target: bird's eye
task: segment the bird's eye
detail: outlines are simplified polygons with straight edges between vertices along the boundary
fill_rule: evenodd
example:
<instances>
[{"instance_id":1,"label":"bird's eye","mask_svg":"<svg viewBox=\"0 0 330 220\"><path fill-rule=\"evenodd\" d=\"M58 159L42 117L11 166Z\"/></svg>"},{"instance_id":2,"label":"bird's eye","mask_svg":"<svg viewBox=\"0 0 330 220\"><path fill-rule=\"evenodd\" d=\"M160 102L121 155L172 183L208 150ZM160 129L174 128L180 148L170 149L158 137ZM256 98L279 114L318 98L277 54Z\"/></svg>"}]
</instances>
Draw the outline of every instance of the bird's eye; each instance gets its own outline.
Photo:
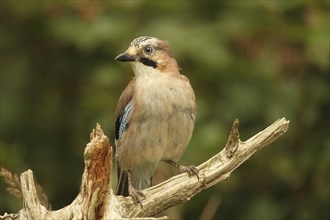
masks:
<instances>
[{"instance_id":1,"label":"bird's eye","mask_svg":"<svg viewBox=\"0 0 330 220\"><path fill-rule=\"evenodd\" d=\"M144 52L149 55L153 52L153 48L151 46L147 46L144 48Z\"/></svg>"}]
</instances>

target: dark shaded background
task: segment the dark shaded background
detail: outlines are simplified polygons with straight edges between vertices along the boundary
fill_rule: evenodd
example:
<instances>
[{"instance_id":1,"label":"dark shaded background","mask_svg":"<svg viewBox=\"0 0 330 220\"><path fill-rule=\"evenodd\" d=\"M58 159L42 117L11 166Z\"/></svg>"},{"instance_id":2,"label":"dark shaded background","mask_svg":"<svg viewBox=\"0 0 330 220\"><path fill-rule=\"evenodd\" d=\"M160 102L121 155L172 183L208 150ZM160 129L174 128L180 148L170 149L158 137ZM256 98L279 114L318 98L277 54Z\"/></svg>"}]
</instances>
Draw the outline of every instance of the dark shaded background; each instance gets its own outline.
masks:
<instances>
[{"instance_id":1,"label":"dark shaded background","mask_svg":"<svg viewBox=\"0 0 330 220\"><path fill-rule=\"evenodd\" d=\"M68 205L78 193L83 169L83 151L92 129L98 121L110 139L114 141L114 112L117 101L122 91L133 75L130 66L114 61L114 57L125 50L133 39L142 35L149 35L168 40L184 74L190 78L198 100L198 111L196 127L192 140L181 163L198 165L223 148L234 118L240 119L241 140L245 140L277 119L284 116L291 121L288 133L244 164L233 174L229 180L204 191L187 203L171 209L166 214L175 219L288 219L293 220L328 219L329 213L329 1L203 1L199 2L179 1L17 1L1 0L0 44L1 48L1 134L0 138L1 166L18 174L31 168L55 209ZM1 181L0 213L18 211L22 205L20 200L14 198L5 191L5 184ZM157 175L159 181L178 172L164 165Z\"/></svg>"}]
</instances>

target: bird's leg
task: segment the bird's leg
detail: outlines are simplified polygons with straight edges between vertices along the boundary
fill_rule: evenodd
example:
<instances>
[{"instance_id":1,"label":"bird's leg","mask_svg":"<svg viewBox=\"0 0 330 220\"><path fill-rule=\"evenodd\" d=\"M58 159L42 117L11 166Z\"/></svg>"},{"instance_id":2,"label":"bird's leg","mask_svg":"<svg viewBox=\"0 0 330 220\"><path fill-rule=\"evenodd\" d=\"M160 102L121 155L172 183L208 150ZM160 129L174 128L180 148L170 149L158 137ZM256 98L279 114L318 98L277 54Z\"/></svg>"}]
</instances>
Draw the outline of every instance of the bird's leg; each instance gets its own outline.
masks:
<instances>
[{"instance_id":1,"label":"bird's leg","mask_svg":"<svg viewBox=\"0 0 330 220\"><path fill-rule=\"evenodd\" d=\"M132 184L132 174L131 170L129 170L127 171L128 183L128 192L129 194L135 202L141 203L141 200L145 199L145 195L140 191L135 189Z\"/></svg>"},{"instance_id":2,"label":"bird's leg","mask_svg":"<svg viewBox=\"0 0 330 220\"><path fill-rule=\"evenodd\" d=\"M164 161L171 165L179 169L181 173L186 172L190 176L196 175L199 180L199 178L198 171L196 167L192 165L188 166L184 166L179 164L178 163L171 160L166 160L168 161Z\"/></svg>"}]
</instances>

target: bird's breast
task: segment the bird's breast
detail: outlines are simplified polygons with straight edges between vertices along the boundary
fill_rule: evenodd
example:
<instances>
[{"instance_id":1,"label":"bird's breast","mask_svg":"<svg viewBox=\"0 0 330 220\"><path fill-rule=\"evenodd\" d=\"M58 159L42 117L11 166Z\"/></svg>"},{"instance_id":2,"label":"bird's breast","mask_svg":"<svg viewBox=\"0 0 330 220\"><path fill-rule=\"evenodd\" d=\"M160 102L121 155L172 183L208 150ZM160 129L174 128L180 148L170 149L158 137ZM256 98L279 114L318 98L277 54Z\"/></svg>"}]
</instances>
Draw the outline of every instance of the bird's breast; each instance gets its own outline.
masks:
<instances>
[{"instance_id":1,"label":"bird's breast","mask_svg":"<svg viewBox=\"0 0 330 220\"><path fill-rule=\"evenodd\" d=\"M191 137L194 125L195 115L195 97L192 89L187 81L160 75L148 77L140 77L136 78L135 93L133 99L133 110L126 134L128 136L124 135L119 148L119 157L126 157L125 162L127 167L138 166L145 166L141 163L149 163L147 164L157 163L162 160L178 160L182 155Z\"/></svg>"},{"instance_id":2,"label":"bird's breast","mask_svg":"<svg viewBox=\"0 0 330 220\"><path fill-rule=\"evenodd\" d=\"M159 74L155 74L150 76L137 78L136 88L135 95L135 104L140 108L144 109L144 114L157 116L161 118L170 115L174 114L179 111L192 109L190 110L194 112L195 104L195 100L194 93L189 83L180 79L171 77L165 75Z\"/></svg>"}]
</instances>

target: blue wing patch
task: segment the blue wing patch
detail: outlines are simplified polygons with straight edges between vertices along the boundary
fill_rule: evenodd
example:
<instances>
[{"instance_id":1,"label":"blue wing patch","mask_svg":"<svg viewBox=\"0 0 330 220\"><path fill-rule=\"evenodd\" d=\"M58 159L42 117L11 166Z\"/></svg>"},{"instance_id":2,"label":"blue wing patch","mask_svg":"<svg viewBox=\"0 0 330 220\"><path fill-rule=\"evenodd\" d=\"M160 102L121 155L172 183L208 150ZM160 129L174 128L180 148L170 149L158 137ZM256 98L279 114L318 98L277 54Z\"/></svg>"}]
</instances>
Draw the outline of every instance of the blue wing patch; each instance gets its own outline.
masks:
<instances>
[{"instance_id":1,"label":"blue wing patch","mask_svg":"<svg viewBox=\"0 0 330 220\"><path fill-rule=\"evenodd\" d=\"M124 133L127 128L129 119L132 112L132 101L130 101L126 106L124 110L124 111L123 115L119 118L117 119L116 126L117 127L116 130L116 139L121 139Z\"/></svg>"}]
</instances>

